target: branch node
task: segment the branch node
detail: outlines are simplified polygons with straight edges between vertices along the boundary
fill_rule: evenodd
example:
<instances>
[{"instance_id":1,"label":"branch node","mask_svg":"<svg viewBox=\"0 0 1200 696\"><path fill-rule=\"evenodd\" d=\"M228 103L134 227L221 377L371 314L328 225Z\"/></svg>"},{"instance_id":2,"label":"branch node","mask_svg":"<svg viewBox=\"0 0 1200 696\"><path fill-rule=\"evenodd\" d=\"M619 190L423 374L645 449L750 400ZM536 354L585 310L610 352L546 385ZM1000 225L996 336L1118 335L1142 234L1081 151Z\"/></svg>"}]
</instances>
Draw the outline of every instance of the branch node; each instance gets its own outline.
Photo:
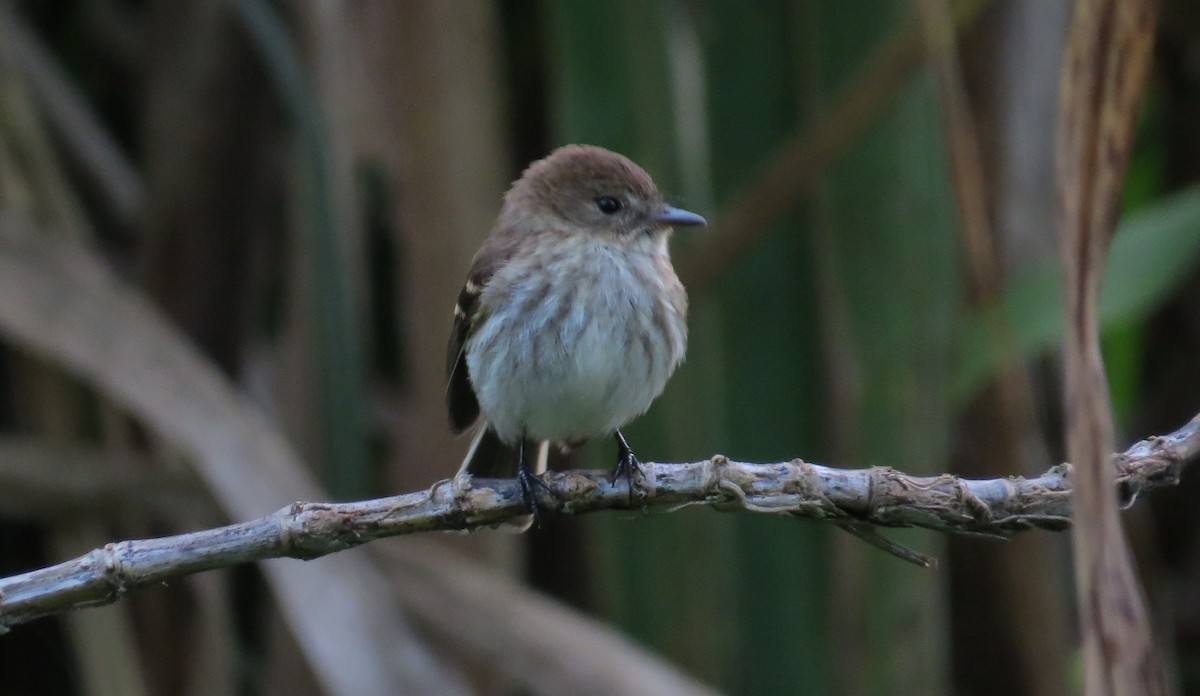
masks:
<instances>
[{"instance_id":1,"label":"branch node","mask_svg":"<svg viewBox=\"0 0 1200 696\"><path fill-rule=\"evenodd\" d=\"M716 490L728 495L718 495L718 500L713 503L715 508L722 511L728 511L732 509L754 510L755 506L749 501L745 491L734 482L724 478L719 478L716 482Z\"/></svg>"},{"instance_id":2,"label":"branch node","mask_svg":"<svg viewBox=\"0 0 1200 696\"><path fill-rule=\"evenodd\" d=\"M109 543L100 549L94 551L93 561L99 569L104 579L105 584L110 588L114 595L122 595L128 590L124 575L118 546L128 547L129 542Z\"/></svg>"},{"instance_id":3,"label":"branch node","mask_svg":"<svg viewBox=\"0 0 1200 696\"><path fill-rule=\"evenodd\" d=\"M725 469L727 468L729 461L725 455L719 454L715 454L709 460L708 464L705 468L706 474L703 486L704 493L717 493L721 488L721 483L725 476Z\"/></svg>"},{"instance_id":4,"label":"branch node","mask_svg":"<svg viewBox=\"0 0 1200 696\"><path fill-rule=\"evenodd\" d=\"M789 463L799 472L796 478L796 490L798 498L797 509L793 512L799 516L811 516L823 519L838 520L850 519L855 517L840 507L825 493L826 485L819 471L811 464L797 457Z\"/></svg>"},{"instance_id":5,"label":"branch node","mask_svg":"<svg viewBox=\"0 0 1200 696\"><path fill-rule=\"evenodd\" d=\"M869 521L875 521L881 517L880 513L881 501L884 497L883 489L887 480L895 474L895 470L889 467L871 467L867 472L867 489L864 520Z\"/></svg>"},{"instance_id":6,"label":"branch node","mask_svg":"<svg viewBox=\"0 0 1200 696\"><path fill-rule=\"evenodd\" d=\"M296 536L300 533L295 529L295 518L302 507L302 502L296 501L288 506L277 511L275 517L279 532L278 537L278 542L285 556L297 552Z\"/></svg>"},{"instance_id":7,"label":"branch node","mask_svg":"<svg viewBox=\"0 0 1200 696\"><path fill-rule=\"evenodd\" d=\"M449 494L445 497L447 510L446 518L453 521L455 527L466 527L468 523L464 502L467 497L467 492L470 486L470 473L461 472L452 479L442 479L434 482L429 488L426 493L427 500L431 506L436 506L439 499L439 490L445 487L449 489ZM395 514L399 510L394 508L388 515Z\"/></svg>"},{"instance_id":8,"label":"branch node","mask_svg":"<svg viewBox=\"0 0 1200 696\"><path fill-rule=\"evenodd\" d=\"M991 524L993 520L991 508L979 497L970 491L969 486L960 478L952 476L958 490L960 503L965 510L971 521L984 524ZM1006 480L1009 490L1012 490L1011 480Z\"/></svg>"},{"instance_id":9,"label":"branch node","mask_svg":"<svg viewBox=\"0 0 1200 696\"><path fill-rule=\"evenodd\" d=\"M332 504L296 501L276 513L280 532L279 541L288 556L302 560L310 560L357 545L363 540L344 515L338 513Z\"/></svg>"}]
</instances>

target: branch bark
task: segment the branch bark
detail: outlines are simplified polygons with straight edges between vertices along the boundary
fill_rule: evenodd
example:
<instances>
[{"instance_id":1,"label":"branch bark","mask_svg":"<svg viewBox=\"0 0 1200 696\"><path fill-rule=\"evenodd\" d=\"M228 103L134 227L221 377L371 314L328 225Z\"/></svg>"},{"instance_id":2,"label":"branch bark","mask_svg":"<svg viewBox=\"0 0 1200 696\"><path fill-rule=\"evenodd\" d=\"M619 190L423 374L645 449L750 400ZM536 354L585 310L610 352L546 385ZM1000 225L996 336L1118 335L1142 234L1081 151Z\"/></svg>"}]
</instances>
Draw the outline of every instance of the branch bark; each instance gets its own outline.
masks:
<instances>
[{"instance_id":1,"label":"branch bark","mask_svg":"<svg viewBox=\"0 0 1200 696\"><path fill-rule=\"evenodd\" d=\"M949 474L917 478L884 466L850 471L799 461L759 464L736 462L718 454L710 459L687 463L648 463L636 501L631 501L626 484L613 485L602 471L568 471L547 474L547 489L537 491L539 505L548 513L571 514L666 505L678 508L699 503L720 510L781 514L832 522L901 557L928 565L930 560L893 544L874 531L876 527L922 527L944 532L1004 538L1028 529L1065 530L1071 525L1072 465L1057 465L1037 478L962 479ZM499 523L526 512L516 480L478 479L462 490L446 479L423 491L366 501L343 503L295 503L261 519L182 535L113 543L66 562L0 580L0 632L39 617L77 608L109 604L134 590L185 575L247 562L286 557L308 560L360 545L378 538L433 531L470 530ZM1182 467L1200 455L1200 418L1199 414L1176 432L1143 440L1113 458L1115 489L1122 506L1131 506L1142 493L1177 483Z\"/></svg>"}]
</instances>

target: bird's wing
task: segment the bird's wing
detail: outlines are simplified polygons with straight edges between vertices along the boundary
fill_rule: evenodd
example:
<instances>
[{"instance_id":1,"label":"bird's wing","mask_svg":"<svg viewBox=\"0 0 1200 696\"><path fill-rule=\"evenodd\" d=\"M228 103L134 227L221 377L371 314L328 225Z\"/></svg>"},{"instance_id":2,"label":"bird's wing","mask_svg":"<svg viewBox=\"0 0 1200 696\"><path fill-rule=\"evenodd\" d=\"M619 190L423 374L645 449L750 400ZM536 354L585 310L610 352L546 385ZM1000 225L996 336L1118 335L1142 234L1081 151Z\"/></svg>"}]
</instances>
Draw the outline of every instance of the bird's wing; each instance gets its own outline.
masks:
<instances>
[{"instance_id":1,"label":"bird's wing","mask_svg":"<svg viewBox=\"0 0 1200 696\"><path fill-rule=\"evenodd\" d=\"M479 297L488 279L474 268L462 289L454 309L454 319L447 352L447 367L448 383L446 393L446 400L451 426L456 434L466 429L477 419L480 409L469 374L466 358L465 346L479 319Z\"/></svg>"},{"instance_id":2,"label":"bird's wing","mask_svg":"<svg viewBox=\"0 0 1200 696\"><path fill-rule=\"evenodd\" d=\"M479 416L480 408L470 377L466 357L466 344L473 333L487 316L480 302L481 295L497 270L503 266L514 254L518 237L513 230L498 228L489 237L476 255L454 309L454 319L447 352L447 368L448 383L446 393L446 400L451 426L455 433L460 433L472 425Z\"/></svg>"}]
</instances>

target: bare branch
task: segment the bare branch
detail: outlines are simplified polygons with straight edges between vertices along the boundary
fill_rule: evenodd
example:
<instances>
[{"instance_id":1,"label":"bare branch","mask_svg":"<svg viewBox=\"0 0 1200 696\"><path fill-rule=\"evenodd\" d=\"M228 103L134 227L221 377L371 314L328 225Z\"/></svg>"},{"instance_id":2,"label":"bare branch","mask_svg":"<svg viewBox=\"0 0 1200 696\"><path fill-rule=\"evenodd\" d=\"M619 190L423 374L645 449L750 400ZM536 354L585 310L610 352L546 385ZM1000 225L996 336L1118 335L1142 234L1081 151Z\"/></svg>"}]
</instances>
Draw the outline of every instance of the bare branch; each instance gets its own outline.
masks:
<instances>
[{"instance_id":1,"label":"bare branch","mask_svg":"<svg viewBox=\"0 0 1200 696\"><path fill-rule=\"evenodd\" d=\"M914 477L884 466L852 471L798 461L762 464L740 463L718 455L692 463L647 463L638 500L631 504L627 484L612 485L602 471L570 471L547 474L547 490L538 490L538 501L545 511L569 514L664 505L678 507L699 504L719 509L789 515L830 521L910 561L925 562L921 556L908 557L871 527L922 527L945 532L1004 538L1027 529L1065 530L1071 521L1071 466L1059 464L1037 478L963 479L950 475ZM427 490L368 501L344 503L297 503L257 520L176 536L114 543L54 566L0 580L0 631L42 616L70 609L112 603L132 590L189 574L242 563L284 557L310 559L357 546L377 538L442 530L468 530L496 524L525 512L516 480L478 479L462 490L446 479ZM1177 483L1182 466L1200 455L1200 418L1199 414L1177 432L1141 441L1113 459L1119 500L1127 507L1148 490Z\"/></svg>"}]
</instances>

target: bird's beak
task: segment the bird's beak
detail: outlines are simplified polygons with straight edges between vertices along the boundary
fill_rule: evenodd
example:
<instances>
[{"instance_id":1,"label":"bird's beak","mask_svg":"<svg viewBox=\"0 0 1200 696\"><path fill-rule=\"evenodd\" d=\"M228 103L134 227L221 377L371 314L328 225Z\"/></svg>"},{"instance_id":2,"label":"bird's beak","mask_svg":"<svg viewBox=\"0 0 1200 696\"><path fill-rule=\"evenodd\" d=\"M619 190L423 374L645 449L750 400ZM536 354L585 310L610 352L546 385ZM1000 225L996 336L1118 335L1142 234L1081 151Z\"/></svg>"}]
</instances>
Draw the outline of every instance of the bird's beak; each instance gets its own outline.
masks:
<instances>
[{"instance_id":1,"label":"bird's beak","mask_svg":"<svg viewBox=\"0 0 1200 696\"><path fill-rule=\"evenodd\" d=\"M658 222L663 224L677 227L686 226L701 226L706 225L706 220L701 216L685 210L669 206L667 206L654 215L654 219Z\"/></svg>"}]
</instances>

